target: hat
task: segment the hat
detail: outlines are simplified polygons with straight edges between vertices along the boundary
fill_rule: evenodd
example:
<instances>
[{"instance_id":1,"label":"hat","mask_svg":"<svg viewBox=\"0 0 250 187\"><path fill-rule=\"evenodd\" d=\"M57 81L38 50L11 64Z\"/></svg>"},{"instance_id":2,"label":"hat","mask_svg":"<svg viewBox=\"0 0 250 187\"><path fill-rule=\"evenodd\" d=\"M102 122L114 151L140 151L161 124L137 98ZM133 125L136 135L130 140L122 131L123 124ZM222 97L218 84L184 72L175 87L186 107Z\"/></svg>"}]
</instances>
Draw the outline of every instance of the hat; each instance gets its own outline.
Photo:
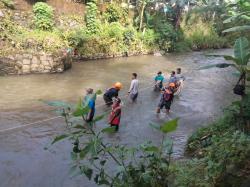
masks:
<instances>
[{"instance_id":1,"label":"hat","mask_svg":"<svg viewBox=\"0 0 250 187\"><path fill-rule=\"evenodd\" d=\"M170 82L169 87L175 87L175 83L171 83Z\"/></svg>"},{"instance_id":2,"label":"hat","mask_svg":"<svg viewBox=\"0 0 250 187\"><path fill-rule=\"evenodd\" d=\"M120 82L116 82L114 85L115 88L120 90L122 88L122 84Z\"/></svg>"}]
</instances>

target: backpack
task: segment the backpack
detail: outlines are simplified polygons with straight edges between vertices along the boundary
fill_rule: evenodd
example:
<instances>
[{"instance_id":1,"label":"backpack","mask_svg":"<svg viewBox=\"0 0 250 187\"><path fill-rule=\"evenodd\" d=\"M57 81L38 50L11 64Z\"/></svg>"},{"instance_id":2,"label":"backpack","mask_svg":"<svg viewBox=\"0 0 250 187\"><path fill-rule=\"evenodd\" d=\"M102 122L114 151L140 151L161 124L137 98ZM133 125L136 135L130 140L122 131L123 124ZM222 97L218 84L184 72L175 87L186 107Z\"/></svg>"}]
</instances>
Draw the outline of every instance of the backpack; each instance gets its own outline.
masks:
<instances>
[{"instance_id":1,"label":"backpack","mask_svg":"<svg viewBox=\"0 0 250 187\"><path fill-rule=\"evenodd\" d=\"M172 99L172 92L167 89L166 89L163 94L163 97L164 101L168 101Z\"/></svg>"},{"instance_id":2,"label":"backpack","mask_svg":"<svg viewBox=\"0 0 250 187\"><path fill-rule=\"evenodd\" d=\"M237 84L234 88L233 90L235 94L240 95L244 95L245 91L244 93L245 89L245 86Z\"/></svg>"},{"instance_id":3,"label":"backpack","mask_svg":"<svg viewBox=\"0 0 250 187\"><path fill-rule=\"evenodd\" d=\"M233 90L235 94L240 95L241 95L241 96L245 94L245 84L244 86L245 80L245 75L246 77L245 73L242 73L238 81Z\"/></svg>"}]
</instances>

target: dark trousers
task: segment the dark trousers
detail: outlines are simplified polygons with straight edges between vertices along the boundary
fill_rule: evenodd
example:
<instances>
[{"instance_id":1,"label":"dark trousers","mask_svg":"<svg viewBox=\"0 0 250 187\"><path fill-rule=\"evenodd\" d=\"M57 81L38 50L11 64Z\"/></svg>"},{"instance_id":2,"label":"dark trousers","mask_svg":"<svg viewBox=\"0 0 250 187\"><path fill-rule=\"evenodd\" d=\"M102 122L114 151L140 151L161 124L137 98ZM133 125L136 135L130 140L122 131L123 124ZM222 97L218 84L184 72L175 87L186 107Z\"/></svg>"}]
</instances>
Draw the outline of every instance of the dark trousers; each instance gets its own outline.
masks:
<instances>
[{"instance_id":1,"label":"dark trousers","mask_svg":"<svg viewBox=\"0 0 250 187\"><path fill-rule=\"evenodd\" d=\"M117 125L111 124L111 127L115 127L115 130L118 131L119 129L119 125Z\"/></svg>"},{"instance_id":2,"label":"dark trousers","mask_svg":"<svg viewBox=\"0 0 250 187\"><path fill-rule=\"evenodd\" d=\"M113 103L112 98L111 98L104 94L103 97L104 100L107 106L111 106Z\"/></svg>"}]
</instances>

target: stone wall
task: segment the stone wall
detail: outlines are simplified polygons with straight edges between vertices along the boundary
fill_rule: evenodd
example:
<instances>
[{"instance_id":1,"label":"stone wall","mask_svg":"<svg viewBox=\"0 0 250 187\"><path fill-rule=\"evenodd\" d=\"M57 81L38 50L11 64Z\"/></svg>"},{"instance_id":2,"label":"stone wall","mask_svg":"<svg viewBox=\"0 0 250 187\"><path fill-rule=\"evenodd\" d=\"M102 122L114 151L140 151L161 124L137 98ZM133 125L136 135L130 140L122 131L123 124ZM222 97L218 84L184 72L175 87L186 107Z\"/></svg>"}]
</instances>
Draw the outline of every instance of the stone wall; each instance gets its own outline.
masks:
<instances>
[{"instance_id":1,"label":"stone wall","mask_svg":"<svg viewBox=\"0 0 250 187\"><path fill-rule=\"evenodd\" d=\"M63 55L55 55L39 53L35 54L29 54L26 53L22 54L18 54L12 55L5 57L0 58L0 75L17 74L22 75L20 74L41 73L53 73L62 72L66 70L67 69L71 68L72 63L72 59L70 55L69 54Z\"/></svg>"}]
</instances>

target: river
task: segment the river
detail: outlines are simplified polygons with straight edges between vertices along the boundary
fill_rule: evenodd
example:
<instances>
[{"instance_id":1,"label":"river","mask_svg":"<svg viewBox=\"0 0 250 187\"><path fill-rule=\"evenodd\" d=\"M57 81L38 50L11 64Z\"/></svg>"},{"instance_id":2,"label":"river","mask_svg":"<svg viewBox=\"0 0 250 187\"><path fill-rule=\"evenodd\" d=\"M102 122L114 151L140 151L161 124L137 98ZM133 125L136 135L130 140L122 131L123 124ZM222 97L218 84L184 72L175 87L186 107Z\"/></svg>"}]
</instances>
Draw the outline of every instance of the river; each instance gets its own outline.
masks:
<instances>
[{"instance_id":1,"label":"river","mask_svg":"<svg viewBox=\"0 0 250 187\"><path fill-rule=\"evenodd\" d=\"M50 118L56 116L51 107L44 104L41 100L59 100L76 103L88 87L104 90L112 85L115 81L123 82L123 88L120 95L126 95L131 79L131 73L137 72L141 90L136 104L129 103L127 97L123 97L123 114L121 122L120 131L114 135L106 138L105 141L114 141L131 146L150 140L159 143L159 133L150 127L148 123L160 123L176 117L180 117L178 129L169 135L174 141L174 152L173 156L177 159L183 157L186 140L194 130L217 118L222 112L223 107L227 106L237 98L231 91L237 79L231 74L236 70L232 68L220 69L215 68L204 70L198 70L199 67L220 62L226 62L221 58L207 58L202 51L183 54L170 54L161 57L153 56L141 56L74 63L72 69L61 74L52 74L0 77L0 132L0 187L7 187L51 187L83 186L85 187L96 186L85 178L80 176L73 178L69 178L71 144L66 141L61 142L45 150L56 135L62 134L66 130L63 118L52 120L4 132L4 129L25 125L33 122ZM169 117L164 114L157 117L155 111L160 95L152 91L153 76L160 70L166 74L173 70L180 66L186 78L184 88L180 97L175 98ZM106 120L97 123L97 128L107 127ZM103 106L96 109L100 114L107 109ZM217 53L231 53L231 50L218 50ZM97 101L97 105L103 104L101 96Z\"/></svg>"}]
</instances>

